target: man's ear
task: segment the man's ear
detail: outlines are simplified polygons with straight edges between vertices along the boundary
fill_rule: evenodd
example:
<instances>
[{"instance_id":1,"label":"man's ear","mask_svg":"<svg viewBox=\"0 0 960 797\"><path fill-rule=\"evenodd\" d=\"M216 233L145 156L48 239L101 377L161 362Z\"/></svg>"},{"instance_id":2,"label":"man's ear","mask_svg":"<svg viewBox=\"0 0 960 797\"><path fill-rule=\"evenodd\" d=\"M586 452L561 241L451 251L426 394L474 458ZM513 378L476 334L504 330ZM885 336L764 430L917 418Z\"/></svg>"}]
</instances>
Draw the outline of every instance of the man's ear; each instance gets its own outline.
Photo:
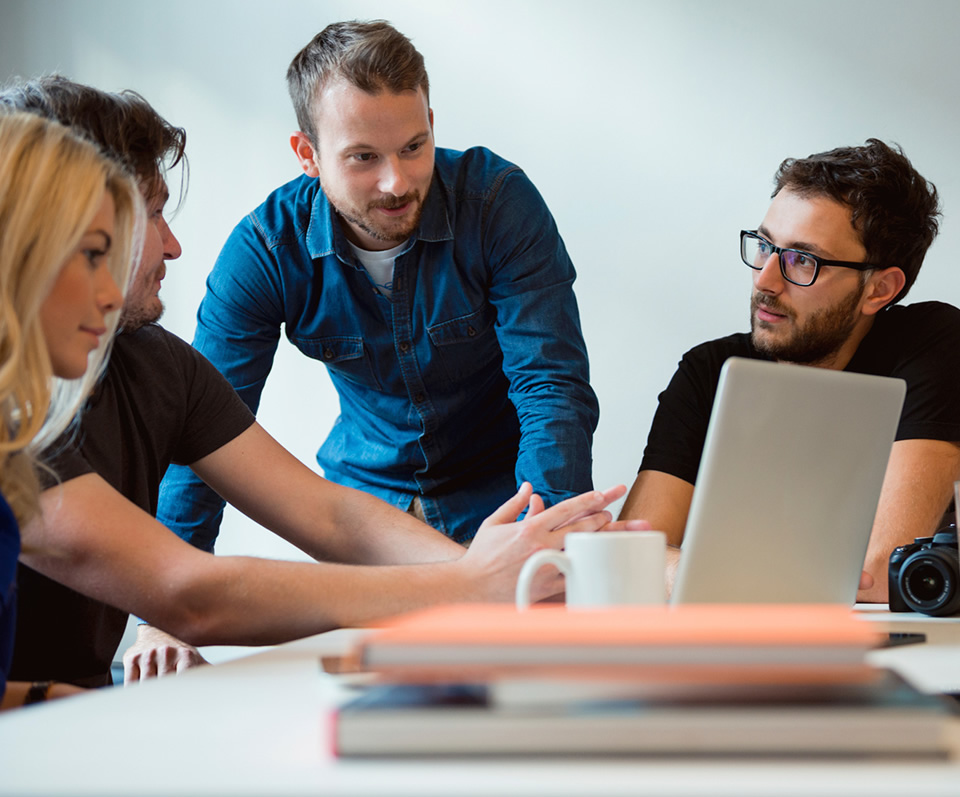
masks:
<instances>
[{"instance_id":1,"label":"man's ear","mask_svg":"<svg viewBox=\"0 0 960 797\"><path fill-rule=\"evenodd\" d=\"M890 303L900 292L905 285L906 279L903 271L898 267L891 267L886 269L876 271L869 277L862 307L862 312L866 315L874 315Z\"/></svg>"},{"instance_id":2,"label":"man's ear","mask_svg":"<svg viewBox=\"0 0 960 797\"><path fill-rule=\"evenodd\" d=\"M319 171L315 158L315 150L307 135L299 130L291 134L290 143L300 165L306 175L312 177L319 177Z\"/></svg>"}]
</instances>

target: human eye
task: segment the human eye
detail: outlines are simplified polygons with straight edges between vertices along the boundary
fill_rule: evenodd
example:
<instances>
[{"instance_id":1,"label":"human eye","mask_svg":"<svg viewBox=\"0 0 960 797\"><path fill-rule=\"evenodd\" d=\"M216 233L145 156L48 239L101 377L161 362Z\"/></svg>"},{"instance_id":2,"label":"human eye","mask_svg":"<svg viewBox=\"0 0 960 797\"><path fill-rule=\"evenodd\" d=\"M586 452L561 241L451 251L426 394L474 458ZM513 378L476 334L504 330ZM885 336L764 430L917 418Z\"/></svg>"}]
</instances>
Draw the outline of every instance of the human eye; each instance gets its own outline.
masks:
<instances>
[{"instance_id":1,"label":"human eye","mask_svg":"<svg viewBox=\"0 0 960 797\"><path fill-rule=\"evenodd\" d=\"M100 267L105 261L107 254L107 250L103 248L87 248L82 250L82 254L86 260L90 268L94 270Z\"/></svg>"},{"instance_id":2,"label":"human eye","mask_svg":"<svg viewBox=\"0 0 960 797\"><path fill-rule=\"evenodd\" d=\"M758 254L766 259L772 254L773 248L772 244L762 238L757 237L755 240Z\"/></svg>"},{"instance_id":3,"label":"human eye","mask_svg":"<svg viewBox=\"0 0 960 797\"><path fill-rule=\"evenodd\" d=\"M373 161L376 157L374 153L366 152L360 152L352 154L351 158L355 161L361 163L369 163Z\"/></svg>"}]
</instances>

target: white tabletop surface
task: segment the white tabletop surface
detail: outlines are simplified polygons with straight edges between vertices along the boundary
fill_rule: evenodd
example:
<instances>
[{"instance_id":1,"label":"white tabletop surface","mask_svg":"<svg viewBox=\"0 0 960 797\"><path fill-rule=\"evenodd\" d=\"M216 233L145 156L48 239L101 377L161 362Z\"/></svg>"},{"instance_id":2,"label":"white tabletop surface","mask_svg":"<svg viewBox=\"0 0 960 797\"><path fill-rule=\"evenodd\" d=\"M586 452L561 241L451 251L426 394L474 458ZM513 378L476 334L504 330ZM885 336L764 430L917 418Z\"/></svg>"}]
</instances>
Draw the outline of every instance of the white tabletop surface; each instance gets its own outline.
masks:
<instances>
[{"instance_id":1,"label":"white tabletop surface","mask_svg":"<svg viewBox=\"0 0 960 797\"><path fill-rule=\"evenodd\" d=\"M226 663L127 688L114 688L0 715L0 794L127 795L369 795L625 795L629 794L714 795L907 795L960 795L960 761L863 761L788 759L628 758L389 760L336 760L330 753L330 708L351 692L341 679L321 672L319 656L342 653L361 631L343 630L284 645ZM927 686L960 671L960 621L933 622L940 643L871 653L881 663L902 669L909 678L931 672ZM875 610L868 612L870 622L902 624L900 617ZM921 629L931 627L930 619L902 621Z\"/></svg>"}]
</instances>

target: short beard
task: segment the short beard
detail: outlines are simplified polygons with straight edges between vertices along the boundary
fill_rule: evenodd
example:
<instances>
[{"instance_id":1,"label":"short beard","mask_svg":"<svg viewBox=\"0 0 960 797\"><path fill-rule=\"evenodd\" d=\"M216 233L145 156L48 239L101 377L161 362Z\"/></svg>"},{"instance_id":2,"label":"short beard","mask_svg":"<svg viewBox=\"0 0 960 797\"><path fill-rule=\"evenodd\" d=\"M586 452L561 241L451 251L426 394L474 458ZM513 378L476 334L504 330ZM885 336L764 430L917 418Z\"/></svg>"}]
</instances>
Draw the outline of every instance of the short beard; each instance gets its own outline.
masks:
<instances>
[{"instance_id":1,"label":"short beard","mask_svg":"<svg viewBox=\"0 0 960 797\"><path fill-rule=\"evenodd\" d=\"M764 306L777 313L781 313L793 318L792 314L776 298L766 297L761 301L762 294L755 292L751 299L751 330L753 346L760 352L774 359L797 364L815 365L831 360L848 340L858 321L856 310L864 290L865 279L861 278L860 286L834 306L821 309L812 314L803 326L795 330L792 336L785 340L779 341L759 338L756 327L764 324L756 320L757 307Z\"/></svg>"},{"instance_id":2,"label":"short beard","mask_svg":"<svg viewBox=\"0 0 960 797\"><path fill-rule=\"evenodd\" d=\"M142 308L131 308L129 311L125 308L122 313L119 324L119 329L125 332L131 333L151 323L157 322L162 316L165 309L161 301L159 312L149 312Z\"/></svg>"},{"instance_id":3,"label":"short beard","mask_svg":"<svg viewBox=\"0 0 960 797\"><path fill-rule=\"evenodd\" d=\"M369 205L367 209L369 213L380 207L389 208L398 208L409 202L417 201L417 209L415 215L410 221L406 228L389 233L383 229L374 228L365 217L336 208L337 212L344 220L358 228L375 240L396 245L406 241L419 225L423 210L423 203L419 191L414 191L401 197L391 200L387 200Z\"/></svg>"}]
</instances>

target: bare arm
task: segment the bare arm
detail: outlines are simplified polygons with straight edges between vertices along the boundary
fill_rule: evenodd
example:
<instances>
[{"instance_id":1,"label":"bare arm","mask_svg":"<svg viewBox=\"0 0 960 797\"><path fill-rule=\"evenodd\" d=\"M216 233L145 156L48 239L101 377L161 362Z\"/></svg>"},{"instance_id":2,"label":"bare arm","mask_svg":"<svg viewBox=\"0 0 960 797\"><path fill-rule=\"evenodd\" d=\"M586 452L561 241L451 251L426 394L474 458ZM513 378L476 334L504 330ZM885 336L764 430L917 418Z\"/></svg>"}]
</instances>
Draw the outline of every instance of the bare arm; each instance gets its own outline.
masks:
<instances>
[{"instance_id":1,"label":"bare arm","mask_svg":"<svg viewBox=\"0 0 960 797\"><path fill-rule=\"evenodd\" d=\"M407 514L364 492L331 483L304 465L272 438L260 425L256 423L232 441L192 465L192 469L225 499L258 523L270 529L316 559L356 564L399 564L449 560L462 556L463 548L442 534Z\"/></svg>"},{"instance_id":2,"label":"bare arm","mask_svg":"<svg viewBox=\"0 0 960 797\"><path fill-rule=\"evenodd\" d=\"M889 555L893 548L913 541L916 537L928 536L934 532L953 495L953 483L960 478L960 444L933 440L902 440L893 445L863 569L874 579L871 589L859 590L857 600L861 602L886 602L888 598L888 569Z\"/></svg>"},{"instance_id":3,"label":"bare arm","mask_svg":"<svg viewBox=\"0 0 960 797\"><path fill-rule=\"evenodd\" d=\"M671 594L679 563L680 551L694 488L692 484L670 474L652 470L644 470L639 473L621 510L620 520L643 519L650 523L650 528L665 532L667 539L666 580L667 594Z\"/></svg>"},{"instance_id":4,"label":"bare arm","mask_svg":"<svg viewBox=\"0 0 960 797\"><path fill-rule=\"evenodd\" d=\"M0 702L0 711L23 706L33 682L11 681L6 683L6 689ZM86 692L87 690L70 684L54 682L47 688L45 700L51 700Z\"/></svg>"},{"instance_id":5,"label":"bare arm","mask_svg":"<svg viewBox=\"0 0 960 797\"><path fill-rule=\"evenodd\" d=\"M321 563L300 563L210 555L190 546L118 493L96 474L86 474L42 493L41 516L24 528L24 563L74 589L135 614L191 644L269 644L318 633L335 627L363 625L376 619L439 602L511 600L521 564L535 551L545 547L561 548L566 532L598 530L611 520L604 507L624 494L623 488L584 494L513 523L525 506L539 503L528 484L482 524L475 543L459 560L417 565L371 567ZM548 575L537 587L538 597L550 596L560 588L560 577Z\"/></svg>"}]
</instances>

